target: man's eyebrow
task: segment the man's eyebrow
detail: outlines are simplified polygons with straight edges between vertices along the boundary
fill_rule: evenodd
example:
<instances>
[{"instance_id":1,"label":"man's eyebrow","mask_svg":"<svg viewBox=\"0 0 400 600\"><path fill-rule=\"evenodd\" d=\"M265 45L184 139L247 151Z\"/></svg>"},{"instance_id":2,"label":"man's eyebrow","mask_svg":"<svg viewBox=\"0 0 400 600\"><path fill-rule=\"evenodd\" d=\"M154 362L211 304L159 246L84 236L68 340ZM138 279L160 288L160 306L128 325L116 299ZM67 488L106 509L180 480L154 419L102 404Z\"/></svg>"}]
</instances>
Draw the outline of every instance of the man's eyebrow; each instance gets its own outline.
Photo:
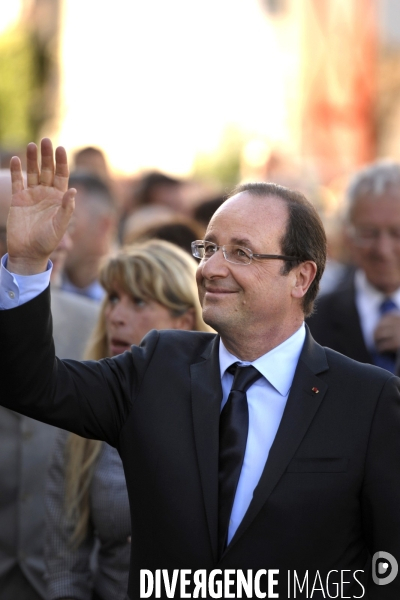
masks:
<instances>
[{"instance_id":1,"label":"man's eyebrow","mask_svg":"<svg viewBox=\"0 0 400 600\"><path fill-rule=\"evenodd\" d=\"M242 246L247 247L251 247L252 243L248 238L246 238L232 237L229 242L229 244L239 245ZM211 242L216 243L216 237L214 234L210 233L209 235L205 235L204 239Z\"/></svg>"},{"instance_id":2,"label":"man's eyebrow","mask_svg":"<svg viewBox=\"0 0 400 600\"><path fill-rule=\"evenodd\" d=\"M243 246L248 247L252 245L251 241L247 238L241 238L233 237L231 241L234 245L235 244Z\"/></svg>"},{"instance_id":3,"label":"man's eyebrow","mask_svg":"<svg viewBox=\"0 0 400 600\"><path fill-rule=\"evenodd\" d=\"M215 237L212 233L208 234L206 233L204 237L204 240L207 241L214 242L216 238Z\"/></svg>"}]
</instances>

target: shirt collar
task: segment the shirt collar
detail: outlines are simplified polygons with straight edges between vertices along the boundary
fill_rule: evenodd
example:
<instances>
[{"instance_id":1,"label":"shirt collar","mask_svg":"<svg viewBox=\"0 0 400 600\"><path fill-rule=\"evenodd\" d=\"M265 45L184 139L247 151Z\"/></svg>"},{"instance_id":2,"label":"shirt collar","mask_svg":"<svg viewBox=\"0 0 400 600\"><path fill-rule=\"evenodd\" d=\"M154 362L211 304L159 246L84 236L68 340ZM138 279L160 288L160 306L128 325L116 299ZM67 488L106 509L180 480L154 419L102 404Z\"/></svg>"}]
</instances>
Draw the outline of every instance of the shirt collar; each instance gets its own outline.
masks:
<instances>
[{"instance_id":1,"label":"shirt collar","mask_svg":"<svg viewBox=\"0 0 400 600\"><path fill-rule=\"evenodd\" d=\"M368 304L370 310L378 311L381 304L386 298L390 298L394 301L398 308L400 308L400 287L393 293L389 295L385 294L374 287L368 280L365 274L365 272L359 269L355 274L355 284L356 294L362 296L364 302Z\"/></svg>"},{"instance_id":2,"label":"shirt collar","mask_svg":"<svg viewBox=\"0 0 400 600\"><path fill-rule=\"evenodd\" d=\"M219 356L221 380L228 367L237 362L242 365L253 365L282 396L286 396L289 392L297 365L304 343L306 333L304 322L294 334L279 345L252 362L242 361L229 352L224 345L221 338L219 348Z\"/></svg>"}]
</instances>

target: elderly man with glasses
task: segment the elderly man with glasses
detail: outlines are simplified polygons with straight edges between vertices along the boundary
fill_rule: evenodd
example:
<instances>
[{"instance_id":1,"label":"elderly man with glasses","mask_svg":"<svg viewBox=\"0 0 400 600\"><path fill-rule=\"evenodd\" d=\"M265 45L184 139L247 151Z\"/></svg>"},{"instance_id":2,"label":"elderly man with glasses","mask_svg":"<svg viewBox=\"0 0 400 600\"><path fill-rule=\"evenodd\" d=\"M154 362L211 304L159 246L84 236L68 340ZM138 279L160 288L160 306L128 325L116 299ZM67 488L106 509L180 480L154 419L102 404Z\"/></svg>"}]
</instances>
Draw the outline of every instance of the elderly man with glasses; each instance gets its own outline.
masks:
<instances>
[{"instance_id":1,"label":"elderly man with glasses","mask_svg":"<svg viewBox=\"0 0 400 600\"><path fill-rule=\"evenodd\" d=\"M193 243L193 253L200 261L196 278L205 321L219 334L171 331L149 333L139 345L119 356L98 362L59 361L54 355L48 294L48 257L64 231L73 210L74 190L68 190L68 171L65 150L57 148L55 169L50 140L42 140L42 170L38 168L36 146L28 145L28 189L23 189L19 160L12 159L13 202L9 218L9 255L2 259L0 303L2 404L87 437L102 439L118 449L123 460L131 506L132 540L129 598L215 598L324 598L328 597L384 599L399 598L400 584L396 566L400 558L400 427L399 380L385 370L355 362L314 342L304 324L304 316L311 312L325 263L326 247L325 234L315 209L302 195L275 184L247 184L238 188L212 217L204 238Z\"/></svg>"},{"instance_id":2,"label":"elderly man with glasses","mask_svg":"<svg viewBox=\"0 0 400 600\"><path fill-rule=\"evenodd\" d=\"M379 161L365 168L354 175L347 191L346 233L356 270L352 278L348 278L333 292L324 296L318 301L315 313L308 322L312 333L317 341L361 362L374 364L393 372L398 372L399 367L397 357L400 346L400 164L387 161Z\"/></svg>"}]
</instances>

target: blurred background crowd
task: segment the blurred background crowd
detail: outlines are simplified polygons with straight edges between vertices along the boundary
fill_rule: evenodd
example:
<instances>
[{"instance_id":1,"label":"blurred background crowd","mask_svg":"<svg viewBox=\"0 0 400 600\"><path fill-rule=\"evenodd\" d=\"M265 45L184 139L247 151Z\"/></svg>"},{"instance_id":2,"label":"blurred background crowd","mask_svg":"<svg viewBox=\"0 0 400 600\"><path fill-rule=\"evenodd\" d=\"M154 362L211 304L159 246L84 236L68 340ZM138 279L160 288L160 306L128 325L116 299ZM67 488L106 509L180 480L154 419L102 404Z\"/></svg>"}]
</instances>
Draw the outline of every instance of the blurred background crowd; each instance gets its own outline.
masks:
<instances>
[{"instance_id":1,"label":"blurred background crowd","mask_svg":"<svg viewBox=\"0 0 400 600\"><path fill-rule=\"evenodd\" d=\"M56 351L61 358L103 358L121 353L153 328L208 329L201 319L194 286L195 261L190 257L192 240L203 239L208 220L237 182L270 181L300 190L316 205L327 231L329 259L316 310L308 323L317 340L353 358L398 372L397 351L400 344L400 8L397 0L209 0L132 1L116 0L111 4L90 0L6 0L0 9L0 252L6 253L6 220L10 199L9 159L17 154L25 165L25 145L46 135L67 148L71 163L70 185L78 190L72 225L52 257L51 291ZM81 440L0 408L0 600L125 598L131 532L123 473L117 453L103 444Z\"/></svg>"}]
</instances>

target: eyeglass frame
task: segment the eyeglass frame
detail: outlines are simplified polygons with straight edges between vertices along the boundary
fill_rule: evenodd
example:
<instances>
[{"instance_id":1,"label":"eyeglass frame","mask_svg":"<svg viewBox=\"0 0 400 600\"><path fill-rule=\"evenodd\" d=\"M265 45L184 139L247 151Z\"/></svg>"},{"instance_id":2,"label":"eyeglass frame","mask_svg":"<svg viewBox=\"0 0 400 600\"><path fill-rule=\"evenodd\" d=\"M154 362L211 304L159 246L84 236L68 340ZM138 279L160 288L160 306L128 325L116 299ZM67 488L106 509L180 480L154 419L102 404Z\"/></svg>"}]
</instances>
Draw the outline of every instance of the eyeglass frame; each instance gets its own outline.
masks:
<instances>
[{"instance_id":1,"label":"eyeglass frame","mask_svg":"<svg viewBox=\"0 0 400 600\"><path fill-rule=\"evenodd\" d=\"M386 229L382 229L373 227L369 229L367 228L361 230L353 225L348 226L348 232L355 246L362 249L365 248L369 248L375 245L382 237L385 233L389 238L389 239L392 244L400 244L400 236L396 235L400 232Z\"/></svg>"},{"instance_id":2,"label":"eyeglass frame","mask_svg":"<svg viewBox=\"0 0 400 600\"><path fill-rule=\"evenodd\" d=\"M199 243L204 245L205 242L214 246L217 250L222 249L223 256L226 261L232 264L236 264L246 266L252 263L253 258L266 259L274 259L288 261L301 261L300 257L292 257L284 255L268 254L261 254L255 253L250 249L236 244L218 245L213 242L210 242L206 240L196 240L191 243L192 255L196 258L202 260L208 260L208 258L200 257L195 254L195 249ZM230 260L226 257L226 246L233 246L243 250L250 254L249 260L250 261L246 263L234 262Z\"/></svg>"}]
</instances>

